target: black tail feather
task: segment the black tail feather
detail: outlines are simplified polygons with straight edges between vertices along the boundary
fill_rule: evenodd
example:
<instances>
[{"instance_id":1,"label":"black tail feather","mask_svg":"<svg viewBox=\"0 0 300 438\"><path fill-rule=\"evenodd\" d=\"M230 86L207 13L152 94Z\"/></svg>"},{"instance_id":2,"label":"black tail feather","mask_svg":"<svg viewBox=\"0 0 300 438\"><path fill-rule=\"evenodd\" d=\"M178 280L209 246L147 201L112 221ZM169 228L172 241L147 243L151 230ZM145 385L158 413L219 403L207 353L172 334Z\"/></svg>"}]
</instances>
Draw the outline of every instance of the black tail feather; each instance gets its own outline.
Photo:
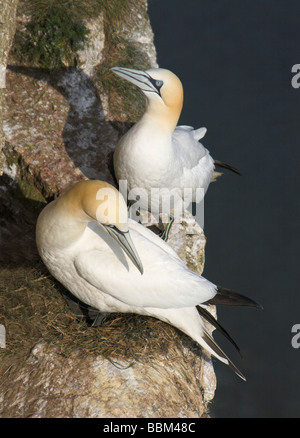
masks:
<instances>
[{"instance_id":1,"label":"black tail feather","mask_svg":"<svg viewBox=\"0 0 300 438\"><path fill-rule=\"evenodd\" d=\"M226 288L220 287L222 286L217 286L217 292L215 296L211 299L201 305L197 306L197 309L200 315L208 321L212 325L217 329L233 344L240 354L239 348L235 342L227 332L217 321L202 305L206 305L210 304L215 305L244 306L253 307L257 308L262 309L262 306L251 299L245 296ZM206 343L214 352L217 357L224 359L229 366L233 369L236 374L244 380L246 380L245 377L216 343L212 337L204 329L204 333L202 334L202 338Z\"/></svg>"},{"instance_id":2,"label":"black tail feather","mask_svg":"<svg viewBox=\"0 0 300 438\"><path fill-rule=\"evenodd\" d=\"M217 286L217 294L211 299L204 304L222 305L235 306L242 306L253 307L261 309L264 308L260 304L249 298L243 295L226 288L220 287L222 286Z\"/></svg>"},{"instance_id":3,"label":"black tail feather","mask_svg":"<svg viewBox=\"0 0 300 438\"><path fill-rule=\"evenodd\" d=\"M235 347L241 356L242 356L239 348L235 341L232 338L228 333L219 323L213 316L213 315L204 308L200 306L197 306L197 309L200 315L204 318L212 325L224 335Z\"/></svg>"},{"instance_id":4,"label":"black tail feather","mask_svg":"<svg viewBox=\"0 0 300 438\"><path fill-rule=\"evenodd\" d=\"M242 380L246 381L246 378L221 349L207 332L204 332L202 336L203 339L207 344L217 355L226 360L229 366Z\"/></svg>"},{"instance_id":5,"label":"black tail feather","mask_svg":"<svg viewBox=\"0 0 300 438\"><path fill-rule=\"evenodd\" d=\"M232 166L217 160L214 160L214 163L216 167L220 167L226 169L227 169L241 176L242 175L236 168Z\"/></svg>"}]
</instances>

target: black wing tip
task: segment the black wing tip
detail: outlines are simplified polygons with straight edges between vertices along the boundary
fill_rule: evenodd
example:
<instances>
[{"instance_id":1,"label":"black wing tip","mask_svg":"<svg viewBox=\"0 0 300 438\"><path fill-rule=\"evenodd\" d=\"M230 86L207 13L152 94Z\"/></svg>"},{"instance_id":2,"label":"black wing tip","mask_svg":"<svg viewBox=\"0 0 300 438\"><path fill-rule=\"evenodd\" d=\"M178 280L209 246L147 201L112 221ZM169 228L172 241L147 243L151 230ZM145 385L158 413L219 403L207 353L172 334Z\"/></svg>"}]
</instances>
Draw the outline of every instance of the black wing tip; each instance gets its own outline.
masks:
<instances>
[{"instance_id":1,"label":"black wing tip","mask_svg":"<svg viewBox=\"0 0 300 438\"><path fill-rule=\"evenodd\" d=\"M242 355L239 347L237 344L229 334L220 324L209 311L202 307L203 306L198 305L196 307L200 315L207 321L216 329L226 337L232 344L236 349L242 358Z\"/></svg>"},{"instance_id":2,"label":"black wing tip","mask_svg":"<svg viewBox=\"0 0 300 438\"><path fill-rule=\"evenodd\" d=\"M242 379L242 380L246 382L247 381L246 378L242 372L228 359L228 364L230 368L234 371L236 375Z\"/></svg>"},{"instance_id":3,"label":"black wing tip","mask_svg":"<svg viewBox=\"0 0 300 438\"><path fill-rule=\"evenodd\" d=\"M207 302L208 304L221 305L236 306L240 306L253 307L258 309L263 310L263 306L250 298L246 296L221 286L217 286L217 294L212 299ZM202 303L205 304L207 303Z\"/></svg>"},{"instance_id":4,"label":"black wing tip","mask_svg":"<svg viewBox=\"0 0 300 438\"><path fill-rule=\"evenodd\" d=\"M229 366L235 373L235 374L243 380L246 381L246 377L243 374L234 364L222 350L216 343L212 337L206 332L204 332L202 336L204 341L206 342L215 353L217 357L221 357L223 359L222 362Z\"/></svg>"},{"instance_id":5,"label":"black wing tip","mask_svg":"<svg viewBox=\"0 0 300 438\"><path fill-rule=\"evenodd\" d=\"M232 166L217 160L214 160L214 162L215 166L223 168L231 171L236 174L240 176L242 176L242 174L239 170Z\"/></svg>"}]
</instances>

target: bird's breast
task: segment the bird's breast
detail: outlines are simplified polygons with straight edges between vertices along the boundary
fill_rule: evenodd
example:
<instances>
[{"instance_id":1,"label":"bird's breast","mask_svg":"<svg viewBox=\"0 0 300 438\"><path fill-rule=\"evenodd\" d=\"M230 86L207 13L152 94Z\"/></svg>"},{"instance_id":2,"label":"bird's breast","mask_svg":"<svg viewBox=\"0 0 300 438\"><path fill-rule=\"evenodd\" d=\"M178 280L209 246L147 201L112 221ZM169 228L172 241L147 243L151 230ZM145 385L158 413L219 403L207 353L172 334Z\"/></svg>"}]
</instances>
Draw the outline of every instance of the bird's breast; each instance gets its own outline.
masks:
<instances>
[{"instance_id":1,"label":"bird's breast","mask_svg":"<svg viewBox=\"0 0 300 438\"><path fill-rule=\"evenodd\" d=\"M114 157L114 164L116 175L118 179L127 180L129 189L136 187L161 187L162 184L168 184L173 177L174 165L174 156L172 148L172 136L147 129L136 129L134 126L120 141L117 146Z\"/></svg>"}]
</instances>

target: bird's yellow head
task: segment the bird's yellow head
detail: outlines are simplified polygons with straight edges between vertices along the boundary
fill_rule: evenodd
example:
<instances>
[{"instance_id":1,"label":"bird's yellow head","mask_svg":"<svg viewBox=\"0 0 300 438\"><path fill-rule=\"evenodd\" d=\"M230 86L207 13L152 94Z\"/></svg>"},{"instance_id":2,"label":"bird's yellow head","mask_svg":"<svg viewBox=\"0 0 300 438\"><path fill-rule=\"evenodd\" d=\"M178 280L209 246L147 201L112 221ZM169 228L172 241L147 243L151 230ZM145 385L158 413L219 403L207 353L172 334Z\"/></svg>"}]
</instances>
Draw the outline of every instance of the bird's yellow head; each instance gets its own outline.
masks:
<instances>
[{"instance_id":1,"label":"bird's yellow head","mask_svg":"<svg viewBox=\"0 0 300 438\"><path fill-rule=\"evenodd\" d=\"M111 237L115 239L142 274L143 272L143 267L138 254L135 248L130 235L128 227L128 210L124 199L121 193L111 185L103 181L91 180L85 180L77 183L56 201L65 212L83 223L87 223L91 221L103 228Z\"/></svg>"},{"instance_id":2,"label":"bird's yellow head","mask_svg":"<svg viewBox=\"0 0 300 438\"><path fill-rule=\"evenodd\" d=\"M181 112L183 104L183 87L181 82L179 78L173 73L169 70L160 68L152 68L145 71L151 78L156 86L158 93L166 106L171 109Z\"/></svg>"},{"instance_id":3,"label":"bird's yellow head","mask_svg":"<svg viewBox=\"0 0 300 438\"><path fill-rule=\"evenodd\" d=\"M106 226L113 226L123 232L128 232L128 210L124 199L120 192L114 187L106 182L94 180L90 180L79 183L78 191L80 192L80 200L82 211L90 218Z\"/></svg>"},{"instance_id":4,"label":"bird's yellow head","mask_svg":"<svg viewBox=\"0 0 300 438\"><path fill-rule=\"evenodd\" d=\"M162 120L169 121L170 125L176 125L180 116L183 104L183 87L179 78L169 70L160 68L153 68L143 71L121 67L113 67L111 70L123 78L139 87L148 99L149 105L148 109L154 113Z\"/></svg>"}]
</instances>

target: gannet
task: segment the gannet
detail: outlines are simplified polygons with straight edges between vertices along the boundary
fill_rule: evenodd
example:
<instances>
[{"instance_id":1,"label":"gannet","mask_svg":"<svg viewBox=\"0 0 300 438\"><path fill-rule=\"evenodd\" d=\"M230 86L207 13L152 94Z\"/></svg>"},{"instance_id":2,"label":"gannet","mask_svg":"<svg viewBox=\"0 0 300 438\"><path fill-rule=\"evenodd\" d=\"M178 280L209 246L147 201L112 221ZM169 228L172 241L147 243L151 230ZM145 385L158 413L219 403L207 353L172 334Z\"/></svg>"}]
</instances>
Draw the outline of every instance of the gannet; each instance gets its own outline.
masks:
<instances>
[{"instance_id":1,"label":"gannet","mask_svg":"<svg viewBox=\"0 0 300 438\"><path fill-rule=\"evenodd\" d=\"M164 192L158 193L152 189L161 188L167 193L171 192L171 198L184 199L187 207L190 202L200 202L206 192L211 181L221 174L214 171L216 166L226 168L239 173L235 168L212 158L209 152L200 142L207 130L203 127L198 129L185 125L177 126L183 105L183 87L181 81L175 74L168 70L160 68L153 68L143 71L121 67L114 67L110 69L116 74L139 87L147 98L148 102L146 111L138 122L118 141L114 154L114 168L117 181L123 180L127 182L127 190L144 189L137 192L139 196L139 205L142 209L149 210L155 215L159 213L168 213L162 203ZM192 198L187 197L185 189L192 189ZM170 212L175 205L170 203ZM195 190L202 189L202 194Z\"/></svg>"},{"instance_id":2,"label":"gannet","mask_svg":"<svg viewBox=\"0 0 300 438\"><path fill-rule=\"evenodd\" d=\"M127 205L121 194L112 186L102 181L86 180L75 184L68 190L46 206L39 215L36 227L36 241L39 254L51 274L78 299L101 312L110 312L133 313L155 317L177 328L189 336L208 352L233 369L241 378L245 379L243 375L214 341L206 325L205 320L218 329L237 347L233 340L207 310L208 304L218 304L241 305L259 307L257 303L246 297L217 286L189 269L170 246L154 233L142 225L128 217Z\"/></svg>"}]
</instances>

